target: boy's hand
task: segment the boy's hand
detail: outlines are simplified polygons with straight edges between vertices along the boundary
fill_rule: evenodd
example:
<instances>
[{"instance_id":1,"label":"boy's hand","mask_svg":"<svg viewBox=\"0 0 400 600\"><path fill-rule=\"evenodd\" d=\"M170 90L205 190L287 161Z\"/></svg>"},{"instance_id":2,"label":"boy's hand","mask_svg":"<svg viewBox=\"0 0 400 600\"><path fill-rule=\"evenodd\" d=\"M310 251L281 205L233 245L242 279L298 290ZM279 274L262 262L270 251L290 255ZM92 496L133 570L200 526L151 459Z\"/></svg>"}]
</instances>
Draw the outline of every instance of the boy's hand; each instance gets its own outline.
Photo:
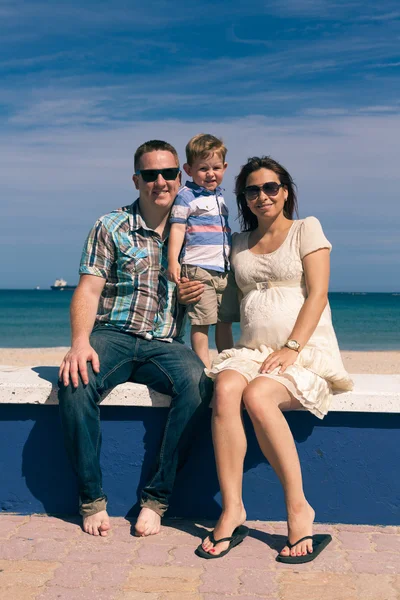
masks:
<instances>
[{"instance_id":1,"label":"boy's hand","mask_svg":"<svg viewBox=\"0 0 400 600\"><path fill-rule=\"evenodd\" d=\"M182 277L177 285L178 299L179 302L186 305L195 303L199 301L204 290L204 284L198 281L192 280L191 282L187 277Z\"/></svg>"},{"instance_id":2,"label":"boy's hand","mask_svg":"<svg viewBox=\"0 0 400 600\"><path fill-rule=\"evenodd\" d=\"M174 263L169 263L167 274L168 279L176 284L180 283L181 267L179 263L180 262L172 262Z\"/></svg>"}]
</instances>

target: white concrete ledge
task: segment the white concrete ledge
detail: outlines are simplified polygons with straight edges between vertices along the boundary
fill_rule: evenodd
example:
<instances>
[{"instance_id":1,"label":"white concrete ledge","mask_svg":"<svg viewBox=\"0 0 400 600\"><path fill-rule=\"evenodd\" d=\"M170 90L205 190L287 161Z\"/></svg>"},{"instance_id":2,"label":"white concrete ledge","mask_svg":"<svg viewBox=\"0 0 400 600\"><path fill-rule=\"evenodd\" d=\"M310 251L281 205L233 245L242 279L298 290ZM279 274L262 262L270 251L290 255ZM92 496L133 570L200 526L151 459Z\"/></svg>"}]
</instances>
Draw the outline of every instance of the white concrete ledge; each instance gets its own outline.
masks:
<instances>
[{"instance_id":1,"label":"white concrete ledge","mask_svg":"<svg viewBox=\"0 0 400 600\"><path fill-rule=\"evenodd\" d=\"M383 375L357 374L352 376L355 383L354 391L335 395L330 410L332 412L400 413L400 375ZM57 396L57 367L22 367L0 366L0 404L39 404L54 405L58 403ZM116 387L104 395L102 405L115 406L167 407L170 403L169 396L158 393L143 385L132 383L126 383Z\"/></svg>"}]
</instances>

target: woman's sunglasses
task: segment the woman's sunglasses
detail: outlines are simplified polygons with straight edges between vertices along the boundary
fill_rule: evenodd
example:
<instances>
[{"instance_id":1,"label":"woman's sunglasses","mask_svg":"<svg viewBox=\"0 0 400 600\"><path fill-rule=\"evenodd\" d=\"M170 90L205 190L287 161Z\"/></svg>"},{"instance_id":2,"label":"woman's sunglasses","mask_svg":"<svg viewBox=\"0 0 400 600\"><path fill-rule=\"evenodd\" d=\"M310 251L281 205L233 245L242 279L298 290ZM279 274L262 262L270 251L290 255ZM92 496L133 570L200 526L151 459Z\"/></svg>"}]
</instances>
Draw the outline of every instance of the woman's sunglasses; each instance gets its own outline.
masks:
<instances>
[{"instance_id":1,"label":"woman's sunglasses","mask_svg":"<svg viewBox=\"0 0 400 600\"><path fill-rule=\"evenodd\" d=\"M179 167L173 167L175 168L153 169L137 170L135 174L137 175L141 175L144 181L148 183L149 182L153 182L157 180L159 174L162 176L164 180L175 180L178 175L180 171Z\"/></svg>"},{"instance_id":2,"label":"woman's sunglasses","mask_svg":"<svg viewBox=\"0 0 400 600\"><path fill-rule=\"evenodd\" d=\"M279 184L275 182L268 182L260 186L253 185L249 186L244 189L244 195L247 201L253 201L258 199L260 195L261 189L264 194L268 196L273 197L277 195L279 191L279 189L284 187L284 184L281 183Z\"/></svg>"}]
</instances>

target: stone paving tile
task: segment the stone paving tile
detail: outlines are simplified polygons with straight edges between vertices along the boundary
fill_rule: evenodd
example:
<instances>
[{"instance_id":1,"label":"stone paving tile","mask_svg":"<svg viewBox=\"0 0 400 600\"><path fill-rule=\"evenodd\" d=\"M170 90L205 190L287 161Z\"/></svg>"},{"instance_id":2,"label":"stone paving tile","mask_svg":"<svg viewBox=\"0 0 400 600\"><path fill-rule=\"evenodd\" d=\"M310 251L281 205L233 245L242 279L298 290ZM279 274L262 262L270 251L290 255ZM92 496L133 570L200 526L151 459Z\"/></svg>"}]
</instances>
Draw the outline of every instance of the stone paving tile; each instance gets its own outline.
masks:
<instances>
[{"instance_id":1,"label":"stone paving tile","mask_svg":"<svg viewBox=\"0 0 400 600\"><path fill-rule=\"evenodd\" d=\"M82 532L81 527L77 524L63 521L59 519L51 519L37 518L31 520L17 529L17 536L23 538L59 539L64 539L77 538Z\"/></svg>"},{"instance_id":2,"label":"stone paving tile","mask_svg":"<svg viewBox=\"0 0 400 600\"><path fill-rule=\"evenodd\" d=\"M7 538L15 534L20 526L27 522L28 517L11 517L7 515L0 515L0 538Z\"/></svg>"},{"instance_id":3,"label":"stone paving tile","mask_svg":"<svg viewBox=\"0 0 400 600\"><path fill-rule=\"evenodd\" d=\"M147 546L144 540L144 542L138 549L133 560L131 560L132 563L142 565L146 565L161 566L165 565L172 560L170 553L170 548L166 545L155 545Z\"/></svg>"},{"instance_id":4,"label":"stone paving tile","mask_svg":"<svg viewBox=\"0 0 400 600\"><path fill-rule=\"evenodd\" d=\"M205 593L207 594L203 594L203 600L258 600L262 599L269 600L281 600L277 595L261 596L247 595L243 595L241 592L240 595L229 595L215 594L211 593L211 594ZM307 598L303 600L311 600ZM290 600L285 598L284 598L284 600Z\"/></svg>"},{"instance_id":5,"label":"stone paving tile","mask_svg":"<svg viewBox=\"0 0 400 600\"><path fill-rule=\"evenodd\" d=\"M366 553L354 551L347 553L347 560L351 565L353 570L358 573L383 574L390 574L394 575L400 573L400 561L397 553L383 552Z\"/></svg>"},{"instance_id":6,"label":"stone paving tile","mask_svg":"<svg viewBox=\"0 0 400 600\"><path fill-rule=\"evenodd\" d=\"M0 560L0 590L11 586L34 587L39 587L44 585L52 577L55 570L60 564L56 562L33 561L21 560Z\"/></svg>"},{"instance_id":7,"label":"stone paving tile","mask_svg":"<svg viewBox=\"0 0 400 600\"><path fill-rule=\"evenodd\" d=\"M180 592L169 592L165 593L162 593L159 598L159 600L203 600L203 595L197 593L193 593L185 592L184 596L184 598ZM255 600L257 599L252 599Z\"/></svg>"},{"instance_id":8,"label":"stone paving tile","mask_svg":"<svg viewBox=\"0 0 400 600\"><path fill-rule=\"evenodd\" d=\"M397 600L393 590L386 576L369 576L349 574L327 573L300 573L297 571L289 571L280 575L279 580L279 592L281 598L290 598L290 600L321 600L319 599L330 600Z\"/></svg>"},{"instance_id":9,"label":"stone paving tile","mask_svg":"<svg viewBox=\"0 0 400 600\"><path fill-rule=\"evenodd\" d=\"M204 561L193 553L212 523L194 523L172 519L159 535L146 538L132 537L130 523L125 519L112 519L113 529L109 536L95 538L84 533L79 525L79 519L64 520L55 517L0 515L0 535L6 535L0 543L0 600L226 600L235 598L239 600L304 600L362 600L400 600L400 528L317 524L316 531L332 533L333 541L315 561L295 567L276 563L275 556L286 540L286 523L249 522L250 534L245 541L222 559Z\"/></svg>"},{"instance_id":10,"label":"stone paving tile","mask_svg":"<svg viewBox=\"0 0 400 600\"><path fill-rule=\"evenodd\" d=\"M400 536L395 536L390 534L382 533L371 534L371 540L375 546L377 552L395 552L400 553ZM399 557L398 557L400 562L400 555Z\"/></svg>"},{"instance_id":11,"label":"stone paving tile","mask_svg":"<svg viewBox=\"0 0 400 600\"><path fill-rule=\"evenodd\" d=\"M118 526L114 526L114 522L111 520L112 528L109 532L107 539L118 540L133 543L140 543L143 539L134 535L130 526L128 522L124 522L126 523Z\"/></svg>"},{"instance_id":12,"label":"stone paving tile","mask_svg":"<svg viewBox=\"0 0 400 600\"><path fill-rule=\"evenodd\" d=\"M171 548L169 553L172 557L172 563L177 566L199 567L203 567L204 560L197 556L194 552L196 546L179 546ZM216 562L215 560L212 562Z\"/></svg>"},{"instance_id":13,"label":"stone paving tile","mask_svg":"<svg viewBox=\"0 0 400 600\"><path fill-rule=\"evenodd\" d=\"M400 599L400 576L396 575L390 579L390 580L394 590L395 589L398 594L398 595Z\"/></svg>"},{"instance_id":14,"label":"stone paving tile","mask_svg":"<svg viewBox=\"0 0 400 600\"><path fill-rule=\"evenodd\" d=\"M101 547L97 547L94 545L91 549L71 548L63 560L67 562L75 562L84 561L94 563L115 563L119 564L127 562L131 558L133 557L134 549L127 544L124 545L129 547L124 549L121 544L116 548L110 548L110 546L105 545Z\"/></svg>"},{"instance_id":15,"label":"stone paving tile","mask_svg":"<svg viewBox=\"0 0 400 600\"><path fill-rule=\"evenodd\" d=\"M80 589L74 589L58 588L55 592L55 588L47 588L34 600L115 600L117 592L118 591L109 589L105 590L96 588L87 587Z\"/></svg>"},{"instance_id":16,"label":"stone paving tile","mask_svg":"<svg viewBox=\"0 0 400 600\"><path fill-rule=\"evenodd\" d=\"M91 572L91 585L102 588L111 588L117 590L125 584L132 567L128 564L124 565L106 564L99 565L95 565Z\"/></svg>"},{"instance_id":17,"label":"stone paving tile","mask_svg":"<svg viewBox=\"0 0 400 600\"><path fill-rule=\"evenodd\" d=\"M114 563L125 562L129 559L134 557L137 547L136 543L121 541L115 538L98 536L96 537L83 533L80 537L69 544L68 548L68 552L64 560L76 562L80 561L93 562L110 562Z\"/></svg>"},{"instance_id":18,"label":"stone paving tile","mask_svg":"<svg viewBox=\"0 0 400 600\"><path fill-rule=\"evenodd\" d=\"M32 540L26 539L10 538L12 539L3 541L0 545L0 559L11 560L18 560L27 557L32 551L34 547L35 542Z\"/></svg>"},{"instance_id":19,"label":"stone paving tile","mask_svg":"<svg viewBox=\"0 0 400 600\"><path fill-rule=\"evenodd\" d=\"M308 600L316 600L322 598L325 600L360 600L356 595L356 590L351 578L349 575L334 573L307 573L292 570L281 573L278 580L279 584L279 593L282 598L290 598L290 600L304 600L305 597Z\"/></svg>"},{"instance_id":20,"label":"stone paving tile","mask_svg":"<svg viewBox=\"0 0 400 600\"><path fill-rule=\"evenodd\" d=\"M67 588L82 588L90 585L92 581L91 572L95 570L96 566L91 563L81 562L69 562L61 565L55 570L53 578L48 582L48 586Z\"/></svg>"},{"instance_id":21,"label":"stone paving tile","mask_svg":"<svg viewBox=\"0 0 400 600\"><path fill-rule=\"evenodd\" d=\"M29 556L29 560L36 560L61 561L65 557L67 553L69 548L69 544L65 541L61 541L48 539L49 540L41 540L35 541L32 552Z\"/></svg>"},{"instance_id":22,"label":"stone paving tile","mask_svg":"<svg viewBox=\"0 0 400 600\"><path fill-rule=\"evenodd\" d=\"M344 531L349 531L353 533L365 532L368 533L373 533L400 534L400 527L392 526L368 525L363 525L341 524L335 524L334 526L337 530Z\"/></svg>"},{"instance_id":23,"label":"stone paving tile","mask_svg":"<svg viewBox=\"0 0 400 600\"><path fill-rule=\"evenodd\" d=\"M278 594L277 574L274 572L248 569L244 569L239 577L241 584L239 590L240 595L245 594L255 594L261 596L270 597Z\"/></svg>"},{"instance_id":24,"label":"stone paving tile","mask_svg":"<svg viewBox=\"0 0 400 600\"><path fill-rule=\"evenodd\" d=\"M160 594L151 593L139 592L132 590L126 590L121 592L116 596L115 600L160 600ZM180 594L180 600L183 600L182 596Z\"/></svg>"},{"instance_id":25,"label":"stone paving tile","mask_svg":"<svg viewBox=\"0 0 400 600\"><path fill-rule=\"evenodd\" d=\"M12 514L5 512L1 512L0 515L0 523L5 522L11 522L19 524L21 524L30 520L31 516L29 515L22 515Z\"/></svg>"},{"instance_id":26,"label":"stone paving tile","mask_svg":"<svg viewBox=\"0 0 400 600\"><path fill-rule=\"evenodd\" d=\"M352 532L345 531L341 531L337 534L337 538L341 544L343 549L349 552L353 551L372 552L375 550L371 542L369 533L357 533L356 535Z\"/></svg>"},{"instance_id":27,"label":"stone paving tile","mask_svg":"<svg viewBox=\"0 0 400 600\"><path fill-rule=\"evenodd\" d=\"M240 586L240 581L239 577L241 570L239 569L220 568L216 571L211 569L210 571L205 567L206 569L201 576L202 583L199 588L199 592L204 592L228 594L237 594ZM217 562L214 559L213 562Z\"/></svg>"},{"instance_id":28,"label":"stone paving tile","mask_svg":"<svg viewBox=\"0 0 400 600\"><path fill-rule=\"evenodd\" d=\"M0 590L0 600L34 600L37 596L40 591L37 587L25 586L11 586Z\"/></svg>"},{"instance_id":29,"label":"stone paving tile","mask_svg":"<svg viewBox=\"0 0 400 600\"><path fill-rule=\"evenodd\" d=\"M132 569L129 575L128 580L124 586L124 589L132 589L136 591L145 592L197 592L200 582L201 569L171 566L167 566L154 568L150 566L137 566Z\"/></svg>"},{"instance_id":30,"label":"stone paving tile","mask_svg":"<svg viewBox=\"0 0 400 600\"><path fill-rule=\"evenodd\" d=\"M362 574L357 577L355 582L357 593L357 599L368 600L398 600L400 596L398 594L393 583L393 577L385 575L376 575Z\"/></svg>"}]
</instances>

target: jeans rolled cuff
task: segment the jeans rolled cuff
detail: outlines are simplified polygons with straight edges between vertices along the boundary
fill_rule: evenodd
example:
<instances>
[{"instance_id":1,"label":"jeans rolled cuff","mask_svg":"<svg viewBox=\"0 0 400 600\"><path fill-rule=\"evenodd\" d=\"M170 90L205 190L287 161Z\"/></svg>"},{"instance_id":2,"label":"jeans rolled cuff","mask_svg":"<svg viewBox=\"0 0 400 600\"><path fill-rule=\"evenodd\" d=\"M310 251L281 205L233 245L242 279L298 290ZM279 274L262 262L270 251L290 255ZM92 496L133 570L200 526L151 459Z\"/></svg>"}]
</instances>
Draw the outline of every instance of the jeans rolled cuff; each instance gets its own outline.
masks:
<instances>
[{"instance_id":1,"label":"jeans rolled cuff","mask_svg":"<svg viewBox=\"0 0 400 600\"><path fill-rule=\"evenodd\" d=\"M82 517L86 517L91 516L106 509L107 505L107 501L106 497L102 497L97 499L90 502L85 503L81 501L79 507L79 511Z\"/></svg>"},{"instance_id":2,"label":"jeans rolled cuff","mask_svg":"<svg viewBox=\"0 0 400 600\"><path fill-rule=\"evenodd\" d=\"M168 508L168 505L162 503L156 500L150 499L142 499L140 503L141 508L148 508L152 510L161 517L163 517Z\"/></svg>"}]
</instances>

